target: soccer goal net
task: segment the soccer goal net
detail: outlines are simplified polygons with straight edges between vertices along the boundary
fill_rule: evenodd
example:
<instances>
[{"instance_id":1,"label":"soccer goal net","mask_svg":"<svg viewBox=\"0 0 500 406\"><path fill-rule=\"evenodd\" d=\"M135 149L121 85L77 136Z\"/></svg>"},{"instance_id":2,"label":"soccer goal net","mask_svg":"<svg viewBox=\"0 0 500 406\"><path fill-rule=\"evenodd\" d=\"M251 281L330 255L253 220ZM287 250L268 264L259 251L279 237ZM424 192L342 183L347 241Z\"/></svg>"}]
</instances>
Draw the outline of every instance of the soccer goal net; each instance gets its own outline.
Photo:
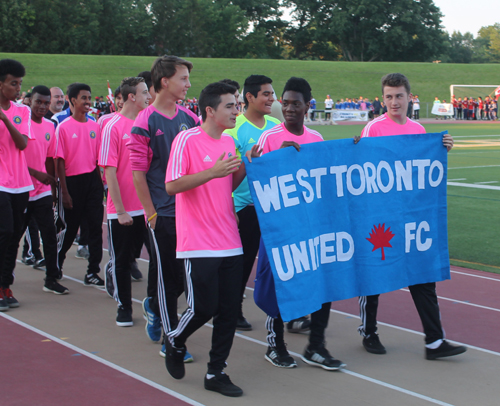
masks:
<instances>
[{"instance_id":1,"label":"soccer goal net","mask_svg":"<svg viewBox=\"0 0 500 406\"><path fill-rule=\"evenodd\" d=\"M499 85L450 85L450 101L453 95L456 99L465 97L470 98L476 98L480 97L484 100L485 97L489 96L495 99L495 90L499 88Z\"/></svg>"}]
</instances>

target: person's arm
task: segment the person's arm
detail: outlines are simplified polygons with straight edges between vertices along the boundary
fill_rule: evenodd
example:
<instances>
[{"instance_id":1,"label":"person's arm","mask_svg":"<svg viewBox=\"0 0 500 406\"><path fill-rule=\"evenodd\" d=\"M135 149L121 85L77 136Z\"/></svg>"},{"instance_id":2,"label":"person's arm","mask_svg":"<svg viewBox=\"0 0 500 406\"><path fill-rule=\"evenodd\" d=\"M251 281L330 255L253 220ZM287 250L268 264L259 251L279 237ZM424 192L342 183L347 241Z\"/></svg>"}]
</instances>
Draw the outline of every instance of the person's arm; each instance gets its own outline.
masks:
<instances>
[{"instance_id":1,"label":"person's arm","mask_svg":"<svg viewBox=\"0 0 500 406\"><path fill-rule=\"evenodd\" d=\"M444 134L443 137L443 144L447 149L448 153L453 147L454 143L454 141L451 135L449 134Z\"/></svg>"},{"instance_id":2,"label":"person's arm","mask_svg":"<svg viewBox=\"0 0 500 406\"><path fill-rule=\"evenodd\" d=\"M54 178L54 182L51 186L51 190L54 203L55 201L56 203L57 191L56 193L57 182L54 159L51 157L47 157L46 160L45 164L46 172L51 176Z\"/></svg>"},{"instance_id":3,"label":"person's arm","mask_svg":"<svg viewBox=\"0 0 500 406\"><path fill-rule=\"evenodd\" d=\"M152 201L150 192L146 177L146 171L141 171L133 170L133 179L135 188L139 199L144 210L150 226L154 231L157 218L156 215L153 219L149 220L156 212L155 208Z\"/></svg>"},{"instance_id":4,"label":"person's arm","mask_svg":"<svg viewBox=\"0 0 500 406\"><path fill-rule=\"evenodd\" d=\"M46 185L51 185L55 186L56 181L54 177L47 173L42 172L34 169L30 167L28 167L29 174L39 181L40 182Z\"/></svg>"},{"instance_id":5,"label":"person's arm","mask_svg":"<svg viewBox=\"0 0 500 406\"><path fill-rule=\"evenodd\" d=\"M125 210L121 196L120 188L118 182L116 174L116 167L106 166L105 169L106 179L108 187L108 193L109 193L117 212L117 215L119 224L126 226L129 226L133 224L133 220L131 216Z\"/></svg>"},{"instance_id":6,"label":"person's arm","mask_svg":"<svg viewBox=\"0 0 500 406\"><path fill-rule=\"evenodd\" d=\"M246 176L246 167L244 163L243 163L236 172L233 173L233 191L239 186ZM245 155L251 164L253 158L257 158L261 156L263 150L258 144L254 144L251 150L247 151Z\"/></svg>"},{"instance_id":7,"label":"person's arm","mask_svg":"<svg viewBox=\"0 0 500 406\"><path fill-rule=\"evenodd\" d=\"M27 147L28 143L28 137L25 135L20 133L16 127L11 122L0 107L0 120L3 121L9 132L14 143L19 150L23 150Z\"/></svg>"},{"instance_id":8,"label":"person's arm","mask_svg":"<svg viewBox=\"0 0 500 406\"><path fill-rule=\"evenodd\" d=\"M224 159L225 153L223 153L217 160L213 167L195 174L185 175L165 184L166 190L169 195L173 195L187 191L195 188L206 183L212 179L225 177L234 173L241 167L241 159L235 156ZM234 178L233 180L233 187L234 185Z\"/></svg>"},{"instance_id":9,"label":"person's arm","mask_svg":"<svg viewBox=\"0 0 500 406\"><path fill-rule=\"evenodd\" d=\"M72 199L68 191L66 181L65 164L65 160L62 158L57 158L57 171L59 176L59 180L61 188L63 207L67 209L73 209Z\"/></svg>"}]
</instances>

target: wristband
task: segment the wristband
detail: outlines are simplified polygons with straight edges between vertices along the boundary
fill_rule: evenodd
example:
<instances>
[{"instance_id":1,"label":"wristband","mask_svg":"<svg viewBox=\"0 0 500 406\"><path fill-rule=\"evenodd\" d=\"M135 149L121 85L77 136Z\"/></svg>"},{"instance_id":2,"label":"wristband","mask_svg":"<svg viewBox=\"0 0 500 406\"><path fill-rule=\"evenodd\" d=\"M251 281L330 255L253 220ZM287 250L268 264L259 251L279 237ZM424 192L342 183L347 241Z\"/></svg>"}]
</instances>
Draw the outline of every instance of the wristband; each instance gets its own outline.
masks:
<instances>
[{"instance_id":1,"label":"wristband","mask_svg":"<svg viewBox=\"0 0 500 406\"><path fill-rule=\"evenodd\" d=\"M154 219L157 215L157 212L155 212L152 216L148 218L148 222L149 222Z\"/></svg>"}]
</instances>

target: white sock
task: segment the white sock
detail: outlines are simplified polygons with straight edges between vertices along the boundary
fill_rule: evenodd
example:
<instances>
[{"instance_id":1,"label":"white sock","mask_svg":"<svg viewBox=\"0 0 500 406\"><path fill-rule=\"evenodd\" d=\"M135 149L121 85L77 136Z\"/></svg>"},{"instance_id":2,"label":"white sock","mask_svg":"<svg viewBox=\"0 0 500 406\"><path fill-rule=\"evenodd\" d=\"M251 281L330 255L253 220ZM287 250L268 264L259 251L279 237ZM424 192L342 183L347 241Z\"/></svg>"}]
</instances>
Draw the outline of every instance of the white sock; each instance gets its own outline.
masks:
<instances>
[{"instance_id":1,"label":"white sock","mask_svg":"<svg viewBox=\"0 0 500 406\"><path fill-rule=\"evenodd\" d=\"M443 343L443 339L439 339L432 343L428 344L426 344L426 348L431 349L436 349Z\"/></svg>"}]
</instances>

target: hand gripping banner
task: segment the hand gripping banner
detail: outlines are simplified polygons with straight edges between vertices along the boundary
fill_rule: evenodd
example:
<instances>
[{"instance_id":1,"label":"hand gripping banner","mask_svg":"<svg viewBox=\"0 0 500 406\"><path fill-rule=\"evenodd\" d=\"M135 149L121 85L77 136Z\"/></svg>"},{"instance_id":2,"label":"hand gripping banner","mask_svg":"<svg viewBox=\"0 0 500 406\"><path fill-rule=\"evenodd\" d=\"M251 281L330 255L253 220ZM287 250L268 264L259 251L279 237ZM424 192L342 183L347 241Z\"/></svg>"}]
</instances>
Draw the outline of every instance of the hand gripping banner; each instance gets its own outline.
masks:
<instances>
[{"instance_id":1,"label":"hand gripping banner","mask_svg":"<svg viewBox=\"0 0 500 406\"><path fill-rule=\"evenodd\" d=\"M277 301L283 320L290 320L318 310L323 303L360 296L384 293L416 284L441 281L450 278L447 229L446 181L447 177L447 152L442 143L442 133L370 138L364 138L356 145L349 139L302 145L299 153L292 146L266 154L250 163L245 159L248 179L274 281Z\"/></svg>"}]
</instances>

